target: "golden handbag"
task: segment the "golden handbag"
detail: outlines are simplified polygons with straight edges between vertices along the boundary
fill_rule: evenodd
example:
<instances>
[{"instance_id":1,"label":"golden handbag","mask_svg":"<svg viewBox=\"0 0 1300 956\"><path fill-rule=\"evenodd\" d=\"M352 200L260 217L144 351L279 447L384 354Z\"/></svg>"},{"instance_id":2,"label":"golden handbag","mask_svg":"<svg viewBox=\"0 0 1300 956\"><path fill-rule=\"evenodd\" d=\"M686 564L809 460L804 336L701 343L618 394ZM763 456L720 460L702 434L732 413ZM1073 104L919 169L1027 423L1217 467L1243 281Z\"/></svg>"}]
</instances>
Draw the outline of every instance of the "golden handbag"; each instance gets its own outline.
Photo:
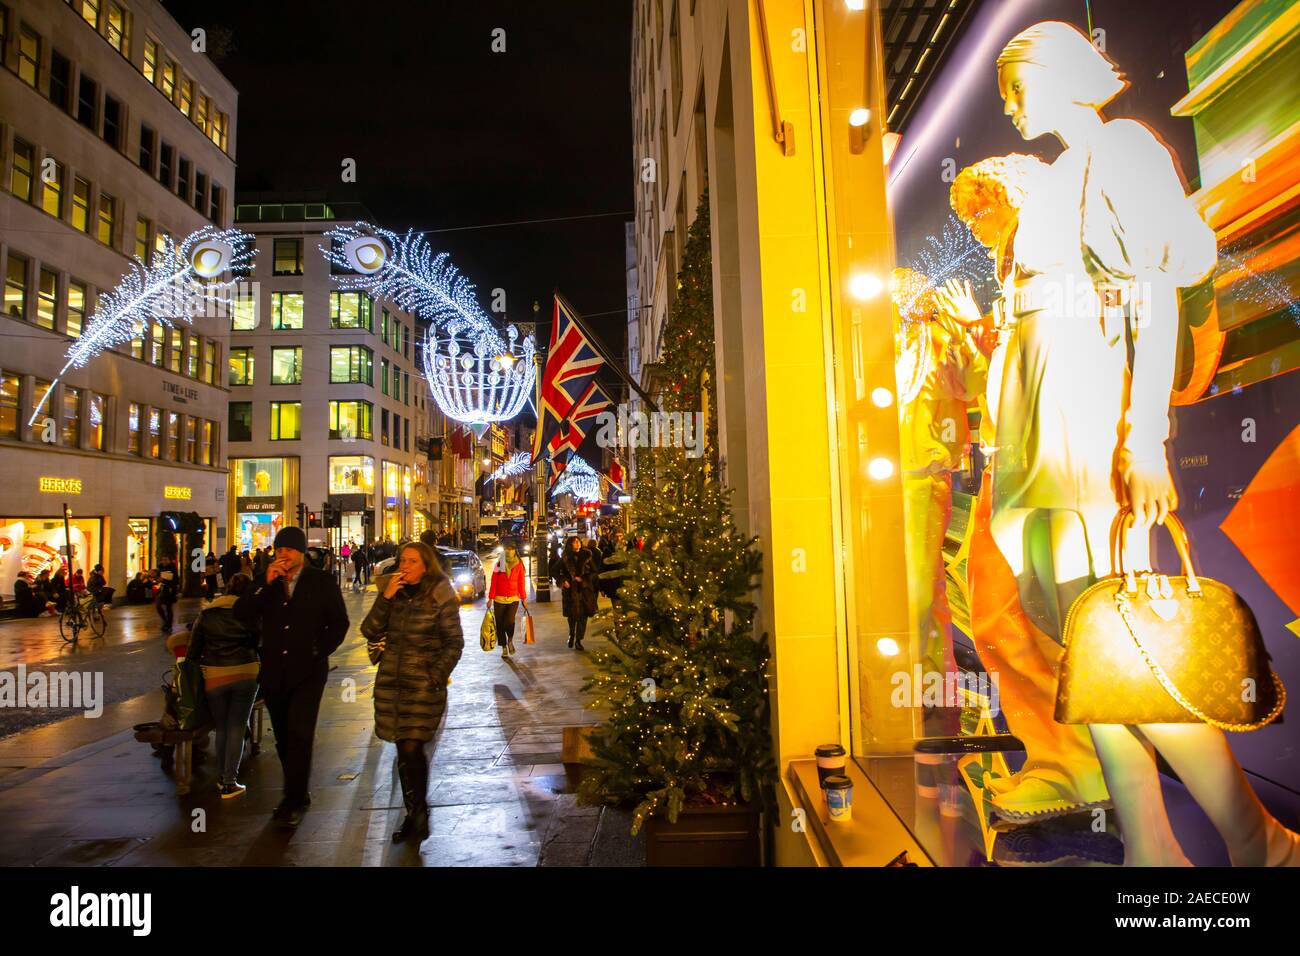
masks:
<instances>
[{"instance_id":1,"label":"golden handbag","mask_svg":"<svg viewBox=\"0 0 1300 956\"><path fill-rule=\"evenodd\" d=\"M1273 670L1255 618L1246 603L1225 584L1194 574L1186 531L1172 512L1164 520L1182 563L1182 575L1124 569L1126 535L1134 516L1126 508L1117 516L1111 530L1112 573L1089 587L1073 602L1066 617L1055 714L1056 721L1068 724L1206 723L1230 732L1255 730L1273 721L1285 706L1286 690Z\"/></svg>"}]
</instances>

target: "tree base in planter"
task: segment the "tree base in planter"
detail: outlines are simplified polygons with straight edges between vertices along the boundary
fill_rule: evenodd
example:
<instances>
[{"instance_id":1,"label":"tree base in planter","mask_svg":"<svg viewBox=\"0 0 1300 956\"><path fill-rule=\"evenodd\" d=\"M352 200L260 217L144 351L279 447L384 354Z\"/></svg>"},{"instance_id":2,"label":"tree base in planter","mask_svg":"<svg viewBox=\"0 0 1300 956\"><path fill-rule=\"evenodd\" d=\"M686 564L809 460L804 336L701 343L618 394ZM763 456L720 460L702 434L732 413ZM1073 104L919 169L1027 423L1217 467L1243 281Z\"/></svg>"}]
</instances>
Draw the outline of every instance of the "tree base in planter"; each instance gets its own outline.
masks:
<instances>
[{"instance_id":1,"label":"tree base in planter","mask_svg":"<svg viewBox=\"0 0 1300 956\"><path fill-rule=\"evenodd\" d=\"M761 816L758 810L747 805L688 806L682 809L675 824L664 818L652 817L646 821L643 831L646 839L646 865L654 867L754 867L762 865Z\"/></svg>"}]
</instances>

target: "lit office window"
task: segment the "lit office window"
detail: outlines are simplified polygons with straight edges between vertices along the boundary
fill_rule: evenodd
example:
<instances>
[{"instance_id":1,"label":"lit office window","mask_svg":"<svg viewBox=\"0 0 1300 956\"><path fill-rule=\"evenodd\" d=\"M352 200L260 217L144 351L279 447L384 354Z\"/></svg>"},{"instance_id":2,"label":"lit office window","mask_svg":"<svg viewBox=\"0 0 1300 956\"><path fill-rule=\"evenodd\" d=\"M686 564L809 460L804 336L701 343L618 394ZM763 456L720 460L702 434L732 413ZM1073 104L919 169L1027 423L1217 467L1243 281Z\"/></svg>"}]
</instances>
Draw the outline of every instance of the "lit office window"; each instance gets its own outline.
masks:
<instances>
[{"instance_id":1,"label":"lit office window","mask_svg":"<svg viewBox=\"0 0 1300 956\"><path fill-rule=\"evenodd\" d=\"M254 370L255 364L254 351L253 347L236 347L232 346L229 351L228 358L228 386L248 386L254 384Z\"/></svg>"},{"instance_id":2,"label":"lit office window","mask_svg":"<svg viewBox=\"0 0 1300 956\"><path fill-rule=\"evenodd\" d=\"M6 271L4 297L4 310L7 315L20 319L25 319L28 286L27 273L28 260L11 252L8 257Z\"/></svg>"},{"instance_id":3,"label":"lit office window","mask_svg":"<svg viewBox=\"0 0 1300 956\"><path fill-rule=\"evenodd\" d=\"M20 140L14 139L13 158L11 170L10 189L11 194L25 202L32 202L34 194L34 147Z\"/></svg>"},{"instance_id":4,"label":"lit office window","mask_svg":"<svg viewBox=\"0 0 1300 956\"><path fill-rule=\"evenodd\" d=\"M48 178L42 177L43 186L42 207L45 212L56 218L61 218L63 210L64 182L65 171L63 165L53 161L50 165L51 174Z\"/></svg>"},{"instance_id":5,"label":"lit office window","mask_svg":"<svg viewBox=\"0 0 1300 956\"><path fill-rule=\"evenodd\" d=\"M381 391L383 395L389 395L389 363L387 359L381 359L380 380Z\"/></svg>"},{"instance_id":6,"label":"lit office window","mask_svg":"<svg viewBox=\"0 0 1300 956\"><path fill-rule=\"evenodd\" d=\"M250 293L239 295L233 299L231 307L231 326L232 330L244 331L256 328L257 322L256 298Z\"/></svg>"},{"instance_id":7,"label":"lit office window","mask_svg":"<svg viewBox=\"0 0 1300 956\"><path fill-rule=\"evenodd\" d=\"M17 73L20 79L35 89L37 85L38 68L41 55L41 37L23 25L19 33Z\"/></svg>"},{"instance_id":8,"label":"lit office window","mask_svg":"<svg viewBox=\"0 0 1300 956\"><path fill-rule=\"evenodd\" d=\"M87 447L92 450L104 451L106 400L104 396L92 392L87 394Z\"/></svg>"},{"instance_id":9,"label":"lit office window","mask_svg":"<svg viewBox=\"0 0 1300 956\"><path fill-rule=\"evenodd\" d=\"M98 32L100 21L100 0L81 0L81 11L83 20Z\"/></svg>"},{"instance_id":10,"label":"lit office window","mask_svg":"<svg viewBox=\"0 0 1300 956\"><path fill-rule=\"evenodd\" d=\"M105 245L112 246L116 219L116 202L115 198L106 193L101 192L99 199L97 222L97 239Z\"/></svg>"},{"instance_id":11,"label":"lit office window","mask_svg":"<svg viewBox=\"0 0 1300 956\"><path fill-rule=\"evenodd\" d=\"M61 441L63 446L73 448L79 447L79 438L81 411L81 390L64 384L63 391L63 416Z\"/></svg>"},{"instance_id":12,"label":"lit office window","mask_svg":"<svg viewBox=\"0 0 1300 956\"><path fill-rule=\"evenodd\" d=\"M301 239L294 239L274 239L273 244L273 275L279 276L298 275L303 275L303 243Z\"/></svg>"},{"instance_id":13,"label":"lit office window","mask_svg":"<svg viewBox=\"0 0 1300 956\"><path fill-rule=\"evenodd\" d=\"M271 349L271 384L301 384L302 378L302 347L276 347Z\"/></svg>"},{"instance_id":14,"label":"lit office window","mask_svg":"<svg viewBox=\"0 0 1300 956\"><path fill-rule=\"evenodd\" d=\"M8 371L0 371L0 438L17 439L19 435L19 417L18 408L19 400L20 380L18 374Z\"/></svg>"},{"instance_id":15,"label":"lit office window","mask_svg":"<svg viewBox=\"0 0 1300 956\"><path fill-rule=\"evenodd\" d=\"M179 413L168 411L167 416L167 460L178 461L180 452L180 417Z\"/></svg>"},{"instance_id":16,"label":"lit office window","mask_svg":"<svg viewBox=\"0 0 1300 956\"><path fill-rule=\"evenodd\" d=\"M330 401L329 406L329 438L334 439L348 439L371 440L372 403L362 401Z\"/></svg>"},{"instance_id":17,"label":"lit office window","mask_svg":"<svg viewBox=\"0 0 1300 956\"><path fill-rule=\"evenodd\" d=\"M211 465L213 462L213 422L206 419L202 421L198 463L204 465Z\"/></svg>"},{"instance_id":18,"label":"lit office window","mask_svg":"<svg viewBox=\"0 0 1300 956\"><path fill-rule=\"evenodd\" d=\"M369 385L373 385L373 352L364 346L331 346L330 382L335 384L344 383L359 383Z\"/></svg>"},{"instance_id":19,"label":"lit office window","mask_svg":"<svg viewBox=\"0 0 1300 956\"><path fill-rule=\"evenodd\" d=\"M151 225L150 220L144 217L138 217L135 233L134 255L147 265L151 261L150 252L149 233Z\"/></svg>"},{"instance_id":20,"label":"lit office window","mask_svg":"<svg viewBox=\"0 0 1300 956\"><path fill-rule=\"evenodd\" d=\"M107 8L107 15L106 36L111 46L124 56L129 55L129 39L127 14L119 3L109 2Z\"/></svg>"},{"instance_id":21,"label":"lit office window","mask_svg":"<svg viewBox=\"0 0 1300 956\"><path fill-rule=\"evenodd\" d=\"M128 408L128 453L139 455L141 448L140 423L141 407L138 403L131 402Z\"/></svg>"},{"instance_id":22,"label":"lit office window","mask_svg":"<svg viewBox=\"0 0 1300 956\"><path fill-rule=\"evenodd\" d=\"M69 336L76 338L80 336L84 326L87 303L87 292L86 287L83 283L73 280L69 280L67 285L66 298L66 309L67 313L66 332Z\"/></svg>"},{"instance_id":23,"label":"lit office window","mask_svg":"<svg viewBox=\"0 0 1300 956\"><path fill-rule=\"evenodd\" d=\"M198 378L199 360L201 352L200 343L200 338L196 335L190 335L188 338L188 345L186 365L186 373L189 378Z\"/></svg>"},{"instance_id":24,"label":"lit office window","mask_svg":"<svg viewBox=\"0 0 1300 956\"><path fill-rule=\"evenodd\" d=\"M177 68L175 62L170 59L165 57L163 61L160 84L160 88L166 97L170 100L174 100L176 84L176 76Z\"/></svg>"},{"instance_id":25,"label":"lit office window","mask_svg":"<svg viewBox=\"0 0 1300 956\"><path fill-rule=\"evenodd\" d=\"M182 334L179 330L173 328L168 330L168 367L171 372L179 374L181 370Z\"/></svg>"},{"instance_id":26,"label":"lit office window","mask_svg":"<svg viewBox=\"0 0 1300 956\"><path fill-rule=\"evenodd\" d=\"M53 330L55 326L55 317L57 302L57 274L52 271L42 268L40 272L36 306L36 324L44 328Z\"/></svg>"},{"instance_id":27,"label":"lit office window","mask_svg":"<svg viewBox=\"0 0 1300 956\"><path fill-rule=\"evenodd\" d=\"M156 83L158 72L158 42L151 37L147 37L144 45L142 74L151 83Z\"/></svg>"},{"instance_id":28,"label":"lit office window","mask_svg":"<svg viewBox=\"0 0 1300 956\"><path fill-rule=\"evenodd\" d=\"M273 315L273 330L303 329L304 303L303 293L282 293L278 292L272 294Z\"/></svg>"},{"instance_id":29,"label":"lit office window","mask_svg":"<svg viewBox=\"0 0 1300 956\"><path fill-rule=\"evenodd\" d=\"M160 322L153 322L151 332L151 349L150 360L151 364L161 367L163 363L163 353L165 337L165 328Z\"/></svg>"},{"instance_id":30,"label":"lit office window","mask_svg":"<svg viewBox=\"0 0 1300 956\"><path fill-rule=\"evenodd\" d=\"M194 83L192 79L184 77L180 86L180 99L178 104L180 109L185 116L190 117L192 113L194 94Z\"/></svg>"},{"instance_id":31,"label":"lit office window","mask_svg":"<svg viewBox=\"0 0 1300 956\"><path fill-rule=\"evenodd\" d=\"M215 384L214 379L217 360L217 343L210 339L204 341L203 356L203 381L208 384Z\"/></svg>"},{"instance_id":32,"label":"lit office window","mask_svg":"<svg viewBox=\"0 0 1300 956\"><path fill-rule=\"evenodd\" d=\"M298 440L301 436L301 402L271 402L271 415L270 436L271 440Z\"/></svg>"},{"instance_id":33,"label":"lit office window","mask_svg":"<svg viewBox=\"0 0 1300 956\"><path fill-rule=\"evenodd\" d=\"M195 418L191 416L187 416L185 420L184 435L185 433L185 461L188 463L197 463L197 422Z\"/></svg>"},{"instance_id":34,"label":"lit office window","mask_svg":"<svg viewBox=\"0 0 1300 956\"><path fill-rule=\"evenodd\" d=\"M160 443L161 413L158 408L151 407L149 410L149 441L150 457L157 459L160 457Z\"/></svg>"},{"instance_id":35,"label":"lit office window","mask_svg":"<svg viewBox=\"0 0 1300 956\"><path fill-rule=\"evenodd\" d=\"M356 292L335 292L330 294L330 308L331 328L357 328L373 331L373 304L367 296Z\"/></svg>"}]
</instances>

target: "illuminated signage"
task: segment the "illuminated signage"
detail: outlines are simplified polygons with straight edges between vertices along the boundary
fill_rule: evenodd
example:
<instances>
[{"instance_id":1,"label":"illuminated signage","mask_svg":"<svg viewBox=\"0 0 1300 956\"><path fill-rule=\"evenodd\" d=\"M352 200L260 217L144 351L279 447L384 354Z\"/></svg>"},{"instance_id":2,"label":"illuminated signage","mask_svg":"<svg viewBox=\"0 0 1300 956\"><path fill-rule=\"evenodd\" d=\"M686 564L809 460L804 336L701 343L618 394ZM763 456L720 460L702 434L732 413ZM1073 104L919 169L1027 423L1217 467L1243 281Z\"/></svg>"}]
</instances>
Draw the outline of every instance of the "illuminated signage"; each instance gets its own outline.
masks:
<instances>
[{"instance_id":1,"label":"illuminated signage","mask_svg":"<svg viewBox=\"0 0 1300 956\"><path fill-rule=\"evenodd\" d=\"M183 486L169 486L164 487L164 498L171 499L189 500L192 496L192 488Z\"/></svg>"},{"instance_id":2,"label":"illuminated signage","mask_svg":"<svg viewBox=\"0 0 1300 956\"><path fill-rule=\"evenodd\" d=\"M47 493L80 494L82 490L82 480L74 478L62 478L43 476L39 478L39 491Z\"/></svg>"}]
</instances>

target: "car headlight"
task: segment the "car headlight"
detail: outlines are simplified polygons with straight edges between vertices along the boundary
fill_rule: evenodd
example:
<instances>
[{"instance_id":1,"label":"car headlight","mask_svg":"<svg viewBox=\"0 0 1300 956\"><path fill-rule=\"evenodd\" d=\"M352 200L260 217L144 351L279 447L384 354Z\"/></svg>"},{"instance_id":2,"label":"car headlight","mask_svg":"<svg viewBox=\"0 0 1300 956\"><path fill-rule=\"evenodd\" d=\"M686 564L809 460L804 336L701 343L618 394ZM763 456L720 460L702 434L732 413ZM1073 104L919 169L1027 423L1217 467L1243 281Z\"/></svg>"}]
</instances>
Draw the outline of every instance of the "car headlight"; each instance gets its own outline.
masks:
<instances>
[{"instance_id":1,"label":"car headlight","mask_svg":"<svg viewBox=\"0 0 1300 956\"><path fill-rule=\"evenodd\" d=\"M461 584L466 584L470 582L470 575L467 573L458 573L455 578L456 583Z\"/></svg>"}]
</instances>

